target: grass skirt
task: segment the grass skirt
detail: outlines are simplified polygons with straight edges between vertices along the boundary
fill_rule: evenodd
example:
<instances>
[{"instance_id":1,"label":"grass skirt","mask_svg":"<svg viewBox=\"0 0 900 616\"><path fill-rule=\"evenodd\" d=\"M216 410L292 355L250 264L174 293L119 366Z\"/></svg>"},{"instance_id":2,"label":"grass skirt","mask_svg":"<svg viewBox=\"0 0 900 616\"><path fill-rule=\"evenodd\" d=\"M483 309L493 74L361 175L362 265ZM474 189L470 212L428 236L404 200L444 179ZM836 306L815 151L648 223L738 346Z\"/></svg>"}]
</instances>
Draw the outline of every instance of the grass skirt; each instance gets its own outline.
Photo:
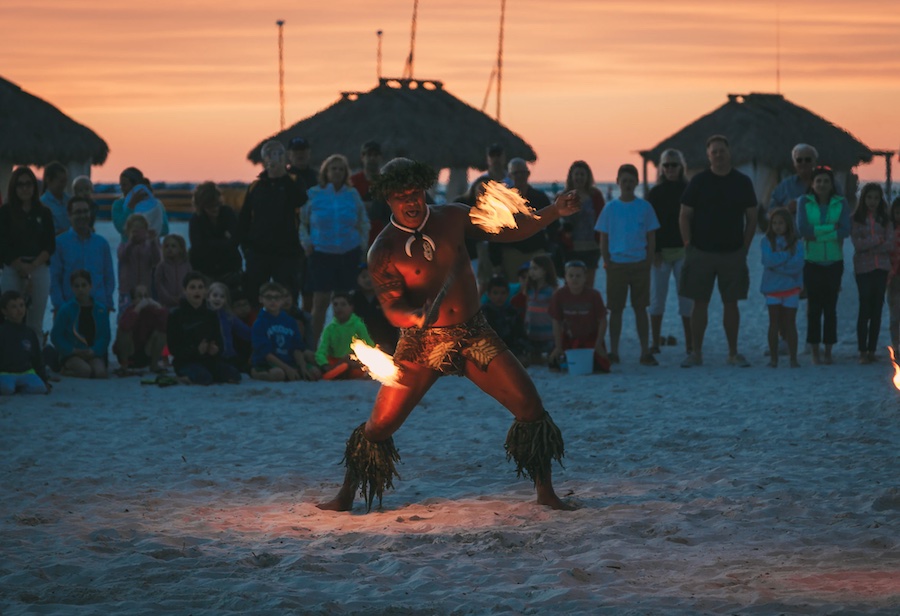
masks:
<instances>
[{"instance_id":1,"label":"grass skirt","mask_svg":"<svg viewBox=\"0 0 900 616\"><path fill-rule=\"evenodd\" d=\"M359 487L361 497L366 500L367 512L371 510L375 497L377 496L380 508L384 489L393 488L392 476L400 477L396 470L395 463L400 461L400 456L394 445L392 437L380 442L372 442L366 439L364 434L365 422L354 430L347 442L343 462L346 468L348 479Z\"/></svg>"},{"instance_id":2,"label":"grass skirt","mask_svg":"<svg viewBox=\"0 0 900 616\"><path fill-rule=\"evenodd\" d=\"M562 466L561 460L564 454L564 444L561 432L555 424L549 414L545 412L541 420L534 422L523 422L516 420L508 431L505 447L508 460L515 460L517 476L529 478L534 482L547 482L550 478L551 460L555 460Z\"/></svg>"}]
</instances>

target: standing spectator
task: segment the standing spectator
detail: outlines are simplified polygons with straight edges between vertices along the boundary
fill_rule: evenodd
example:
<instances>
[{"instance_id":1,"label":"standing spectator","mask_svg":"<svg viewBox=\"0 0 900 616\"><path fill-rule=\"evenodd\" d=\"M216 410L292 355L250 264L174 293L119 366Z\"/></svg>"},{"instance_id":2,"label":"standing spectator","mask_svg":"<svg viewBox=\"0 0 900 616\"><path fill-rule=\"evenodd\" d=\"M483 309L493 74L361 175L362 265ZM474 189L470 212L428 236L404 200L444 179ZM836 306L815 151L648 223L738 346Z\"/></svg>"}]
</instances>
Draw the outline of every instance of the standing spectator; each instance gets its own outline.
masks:
<instances>
[{"instance_id":1,"label":"standing spectator","mask_svg":"<svg viewBox=\"0 0 900 616\"><path fill-rule=\"evenodd\" d=\"M265 168L248 188L242 208L238 216L238 235L246 266L244 288L254 296L263 283L273 280L284 286L294 298L298 293L297 279L298 260L301 252L298 224L298 208L306 200L297 183L287 172L285 148L279 141L271 140L262 145L261 154Z\"/></svg>"},{"instance_id":2,"label":"standing spectator","mask_svg":"<svg viewBox=\"0 0 900 616\"><path fill-rule=\"evenodd\" d=\"M478 197L484 192L484 186L490 181L507 184L507 159L504 147L498 143L493 143L486 148L487 171L472 182L467 190L461 195L456 197L454 201L471 206L475 205ZM469 253L470 259L477 259L476 270L476 276L480 290L485 285L492 275L489 251L487 241L477 241L466 238L466 246Z\"/></svg>"},{"instance_id":3,"label":"standing spectator","mask_svg":"<svg viewBox=\"0 0 900 616\"><path fill-rule=\"evenodd\" d=\"M733 168L727 138L722 135L713 135L707 140L706 149L711 167L691 178L683 196L679 222L686 251L679 292L694 301L691 317L692 353L682 363L683 368L702 365L702 350L713 286L717 283L723 304L723 324L728 345L728 364L743 367L750 365L738 351L738 339L740 320L738 300L746 299L749 287L749 273L746 261L747 251L753 239L757 223L756 198L751 179Z\"/></svg>"},{"instance_id":4,"label":"standing spectator","mask_svg":"<svg viewBox=\"0 0 900 616\"><path fill-rule=\"evenodd\" d=\"M880 186L875 183L867 183L862 189L858 203L852 217L851 240L855 250L853 260L854 270L859 296L859 308L857 324L857 334L860 364L869 364L876 360L875 352L881 325L881 320L888 275L891 269L890 261L893 249L893 231L884 194Z\"/></svg>"},{"instance_id":5,"label":"standing spectator","mask_svg":"<svg viewBox=\"0 0 900 616\"><path fill-rule=\"evenodd\" d=\"M760 287L760 291L765 297L769 318L769 325L767 337L770 358L769 367L778 367L778 336L781 331L787 344L791 367L799 367L797 356L797 341L796 316L802 282L804 259L803 247L796 232L793 214L786 208L777 208L769 213L769 224L766 234L760 241L761 262L764 267Z\"/></svg>"},{"instance_id":6,"label":"standing spectator","mask_svg":"<svg viewBox=\"0 0 900 616\"><path fill-rule=\"evenodd\" d=\"M12 172L8 187L8 201L0 207L0 260L3 266L0 276L0 288L4 291L19 291L22 295L27 305L26 323L35 333L40 342L43 338L43 322L51 286L49 263L56 249L56 240L52 214L41 202L38 196L38 182L33 172L25 167L18 167Z\"/></svg>"},{"instance_id":7,"label":"standing spectator","mask_svg":"<svg viewBox=\"0 0 900 616\"><path fill-rule=\"evenodd\" d=\"M790 213L796 217L798 200L811 189L812 173L818 163L818 153L815 147L804 143L799 143L793 148L791 153L795 174L782 180L774 189L765 212L766 218L775 209L781 207L787 208Z\"/></svg>"},{"instance_id":8,"label":"standing spectator","mask_svg":"<svg viewBox=\"0 0 900 616\"><path fill-rule=\"evenodd\" d=\"M362 169L350 177L350 182L360 195L369 217L370 225L368 244L370 245L381 231L389 222L391 213L388 205L382 197L371 190L372 183L379 177L382 160L382 152L380 144L375 141L368 141L361 147L361 155Z\"/></svg>"},{"instance_id":9,"label":"standing spectator","mask_svg":"<svg viewBox=\"0 0 900 616\"><path fill-rule=\"evenodd\" d=\"M189 233L190 243L189 260L192 267L214 281L225 283L231 291L237 289L241 282L242 259L239 249L238 226L237 216L232 209L223 203L221 192L214 182L206 181L197 186L193 194L193 203L195 211L189 222Z\"/></svg>"},{"instance_id":10,"label":"standing spectator","mask_svg":"<svg viewBox=\"0 0 900 616\"><path fill-rule=\"evenodd\" d=\"M587 270L587 288L594 288L596 271L599 264L600 253L599 238L593 230L605 204L601 191L594 186L594 178L590 166L584 161L579 160L572 163L568 171L564 192L575 191L581 204L580 211L560 219L559 244L561 252L558 260L563 263L574 260L585 262Z\"/></svg>"},{"instance_id":11,"label":"standing spectator","mask_svg":"<svg viewBox=\"0 0 900 616\"><path fill-rule=\"evenodd\" d=\"M81 197L74 197L69 201L68 208L71 224L69 230L56 237L56 250L51 260L51 279L50 294L54 311L59 311L65 303L74 298L74 290L70 283L70 278L75 271L84 270L90 274L91 284L91 293L96 303L111 311L115 310L115 300L116 274L113 267L112 252L107 240L92 230L90 224L91 209L89 203Z\"/></svg>"},{"instance_id":12,"label":"standing spectator","mask_svg":"<svg viewBox=\"0 0 900 616\"><path fill-rule=\"evenodd\" d=\"M99 209L93 198L93 184L89 176L81 175L73 179L71 188L73 196L79 197L87 200L91 207L91 227L94 228Z\"/></svg>"},{"instance_id":13,"label":"standing spectator","mask_svg":"<svg viewBox=\"0 0 900 616\"><path fill-rule=\"evenodd\" d=\"M653 207L660 225L656 233L656 251L651 272L650 306L649 310L651 330L651 353L658 353L665 340L661 335L662 324L668 293L670 277L674 279L677 293L677 287L684 261L685 249L679 226L679 220L681 197L687 185L685 174L686 164L682 153L675 149L667 149L661 154L659 168L661 172L658 183L650 190L647 199ZM692 309L692 301L684 296L678 295L679 313L682 320L686 351L689 355L692 351L690 317Z\"/></svg>"},{"instance_id":14,"label":"standing spectator","mask_svg":"<svg viewBox=\"0 0 900 616\"><path fill-rule=\"evenodd\" d=\"M108 377L107 364L108 350L111 340L110 322L108 309L93 298L91 274L87 270L80 269L72 272L69 278L72 299L68 300L58 309L51 334L51 340L59 355L62 368L60 374L78 378L99 378L104 379Z\"/></svg>"},{"instance_id":15,"label":"standing spectator","mask_svg":"<svg viewBox=\"0 0 900 616\"><path fill-rule=\"evenodd\" d=\"M174 233L165 237L162 242L162 259L155 268L153 278L153 286L156 298L168 311L179 305L183 295L183 281L186 275L192 271L191 263L189 262L185 239L180 235Z\"/></svg>"},{"instance_id":16,"label":"standing spectator","mask_svg":"<svg viewBox=\"0 0 900 616\"><path fill-rule=\"evenodd\" d=\"M117 252L118 258L119 310L120 318L125 307L132 302L131 293L136 287L141 286L149 289L153 286L154 270L161 261L161 252L158 238L150 231L146 218L140 214L132 214L126 223L125 230L128 240L118 246Z\"/></svg>"},{"instance_id":17,"label":"standing spectator","mask_svg":"<svg viewBox=\"0 0 900 616\"><path fill-rule=\"evenodd\" d=\"M490 261L496 273L500 273L508 280L514 280L520 266L524 263L530 262L533 257L539 254L547 254L549 250L549 237L554 236L559 224L555 221L546 228L539 231L530 237L520 241L508 243L494 242L489 242L489 249ZM512 183L512 188L526 200L531 208L538 210L550 205L549 199L545 193L531 186L528 182L530 172L526 161L521 158L514 158L509 161L508 168L508 175Z\"/></svg>"},{"instance_id":18,"label":"standing spectator","mask_svg":"<svg viewBox=\"0 0 900 616\"><path fill-rule=\"evenodd\" d=\"M891 205L890 214L893 230L891 261L892 265L888 280L889 328L891 341L895 357L900 357L900 197L896 197Z\"/></svg>"},{"instance_id":19,"label":"standing spectator","mask_svg":"<svg viewBox=\"0 0 900 616\"><path fill-rule=\"evenodd\" d=\"M313 294L312 321L312 332L309 338L310 348L316 348L323 326L332 291L349 291L355 288L359 265L364 261L368 238L369 226L368 217L359 194L349 183L349 163L343 155L332 155L325 160L320 169L319 184L308 191L309 202L301 211L300 240L307 254L310 274L309 287Z\"/></svg>"},{"instance_id":20,"label":"standing spectator","mask_svg":"<svg viewBox=\"0 0 900 616\"><path fill-rule=\"evenodd\" d=\"M306 202L306 191L318 184L318 178L319 174L316 168L311 166L311 146L308 140L303 137L294 137L289 142L287 148L287 171L291 175L302 185L303 194L301 206ZM257 289L251 290L255 293Z\"/></svg>"},{"instance_id":21,"label":"standing spectator","mask_svg":"<svg viewBox=\"0 0 900 616\"><path fill-rule=\"evenodd\" d=\"M844 267L842 248L843 240L849 236L851 227L849 204L835 189L833 172L829 167L819 166L813 172L811 188L798 202L798 229L805 242L804 286L807 292L807 341L815 364L833 364L832 347L837 341L837 303ZM824 357L820 353L820 345L824 342Z\"/></svg>"},{"instance_id":22,"label":"standing spectator","mask_svg":"<svg viewBox=\"0 0 900 616\"><path fill-rule=\"evenodd\" d=\"M66 231L71 227L67 212L67 206L70 196L65 192L68 182L68 172L63 164L55 161L50 163L44 168L43 179L43 191L40 197L42 203L52 213L55 231L57 235Z\"/></svg>"},{"instance_id":23,"label":"standing spectator","mask_svg":"<svg viewBox=\"0 0 900 616\"><path fill-rule=\"evenodd\" d=\"M120 233L124 233L124 223L132 213L141 213L147 218L150 228L156 232L157 237L162 237L169 233L168 217L163 203L154 196L151 189L149 180L137 168L131 167L123 171L120 177L120 182L124 195L121 202L117 201L113 203L112 217L114 224Z\"/></svg>"},{"instance_id":24,"label":"standing spectator","mask_svg":"<svg viewBox=\"0 0 900 616\"><path fill-rule=\"evenodd\" d=\"M609 360L618 364L622 317L629 291L641 348L640 361L641 365L654 366L659 364L649 349L647 308L650 298L650 269L655 253L655 232L659 225L652 204L634 195L639 179L636 167L630 164L624 164L619 167L616 180L620 190L620 196L606 204L597 222L596 229L600 234L601 251L607 272L607 303L610 313L609 321L610 341Z\"/></svg>"}]
</instances>

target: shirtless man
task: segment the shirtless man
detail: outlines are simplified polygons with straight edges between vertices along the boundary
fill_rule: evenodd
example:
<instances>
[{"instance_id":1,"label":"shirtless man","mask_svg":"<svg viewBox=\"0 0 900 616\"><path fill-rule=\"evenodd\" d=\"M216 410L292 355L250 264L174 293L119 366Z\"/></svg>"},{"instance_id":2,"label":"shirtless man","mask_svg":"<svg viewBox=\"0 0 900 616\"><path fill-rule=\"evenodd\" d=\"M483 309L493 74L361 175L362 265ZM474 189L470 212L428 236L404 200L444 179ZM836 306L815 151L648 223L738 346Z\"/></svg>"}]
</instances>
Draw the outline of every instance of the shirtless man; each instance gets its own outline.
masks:
<instances>
[{"instance_id":1,"label":"shirtless man","mask_svg":"<svg viewBox=\"0 0 900 616\"><path fill-rule=\"evenodd\" d=\"M449 374L465 376L507 408L516 417L506 440L507 457L515 460L518 474L534 480L538 503L556 509L571 509L555 494L551 480L551 459L561 460L564 445L560 431L550 419L527 372L490 327L482 315L476 283L465 246L465 238L514 242L528 237L559 218L579 211L579 201L573 194L560 195L553 204L537 212L541 219L517 216L518 227L491 236L471 223L467 205L427 206L424 192L434 184L437 175L428 166L398 157L384 166L377 188L392 210L391 224L379 234L368 254L369 269L385 315L402 332L393 361L401 368L400 387L381 386L368 421L357 428L348 440L344 460L347 469L342 487L335 498L318 506L323 510L350 511L357 489L370 510L376 495L380 503L384 488L393 488L394 462L400 460L391 438L439 376Z\"/></svg>"}]
</instances>

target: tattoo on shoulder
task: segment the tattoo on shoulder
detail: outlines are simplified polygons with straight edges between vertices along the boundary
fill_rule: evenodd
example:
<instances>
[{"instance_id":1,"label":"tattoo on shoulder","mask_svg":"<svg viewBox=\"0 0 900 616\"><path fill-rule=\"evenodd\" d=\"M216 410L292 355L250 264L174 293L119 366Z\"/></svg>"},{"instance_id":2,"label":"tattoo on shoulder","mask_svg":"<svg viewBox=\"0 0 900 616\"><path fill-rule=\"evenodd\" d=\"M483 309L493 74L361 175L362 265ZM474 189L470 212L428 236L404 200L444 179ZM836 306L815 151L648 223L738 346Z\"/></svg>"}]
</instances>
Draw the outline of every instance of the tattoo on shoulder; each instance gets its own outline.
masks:
<instances>
[{"instance_id":1,"label":"tattoo on shoulder","mask_svg":"<svg viewBox=\"0 0 900 616\"><path fill-rule=\"evenodd\" d=\"M405 284L402 276L393 263L391 257L391 246L386 243L378 243L373 249L369 256L369 269L375 292L380 298L391 297L396 297L402 294Z\"/></svg>"}]
</instances>

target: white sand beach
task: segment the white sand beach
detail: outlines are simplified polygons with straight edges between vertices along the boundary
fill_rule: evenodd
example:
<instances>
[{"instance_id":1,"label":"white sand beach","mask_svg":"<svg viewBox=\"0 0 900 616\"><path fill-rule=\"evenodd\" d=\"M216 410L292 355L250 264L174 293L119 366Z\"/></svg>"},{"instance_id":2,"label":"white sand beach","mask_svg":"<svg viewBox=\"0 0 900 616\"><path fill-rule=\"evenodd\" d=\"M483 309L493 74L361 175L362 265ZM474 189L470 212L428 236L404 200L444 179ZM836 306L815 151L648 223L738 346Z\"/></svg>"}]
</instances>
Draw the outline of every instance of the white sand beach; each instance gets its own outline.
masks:
<instances>
[{"instance_id":1,"label":"white sand beach","mask_svg":"<svg viewBox=\"0 0 900 616\"><path fill-rule=\"evenodd\" d=\"M759 250L750 252L751 297L742 304L741 350L754 365L747 369L728 367L718 298L711 305L704 367L681 369L682 347L664 347L659 367L640 367L633 321L626 312L621 363L610 375L568 376L530 367L541 396L566 438L565 468L554 468L557 492L579 509L560 513L535 505L531 483L517 478L502 449L511 415L463 378L442 378L394 438L402 458L396 489L385 494L383 508L367 514L362 503L349 513L322 512L314 504L333 495L342 477L341 458L346 437L367 416L378 386L375 382L335 382L197 387L143 387L135 377L98 382L64 379L50 395L0 398L0 610L1 614L368 614L416 615L437 614L900 614L900 487L897 444L900 440L900 397L885 353L874 366L856 364L856 289L849 257L838 311L840 327L835 366L814 366L806 354L799 369L765 367L767 315L759 292ZM682 338L672 296L663 331ZM806 331L803 305L797 319L802 341ZM886 308L881 341L888 344Z\"/></svg>"}]
</instances>

